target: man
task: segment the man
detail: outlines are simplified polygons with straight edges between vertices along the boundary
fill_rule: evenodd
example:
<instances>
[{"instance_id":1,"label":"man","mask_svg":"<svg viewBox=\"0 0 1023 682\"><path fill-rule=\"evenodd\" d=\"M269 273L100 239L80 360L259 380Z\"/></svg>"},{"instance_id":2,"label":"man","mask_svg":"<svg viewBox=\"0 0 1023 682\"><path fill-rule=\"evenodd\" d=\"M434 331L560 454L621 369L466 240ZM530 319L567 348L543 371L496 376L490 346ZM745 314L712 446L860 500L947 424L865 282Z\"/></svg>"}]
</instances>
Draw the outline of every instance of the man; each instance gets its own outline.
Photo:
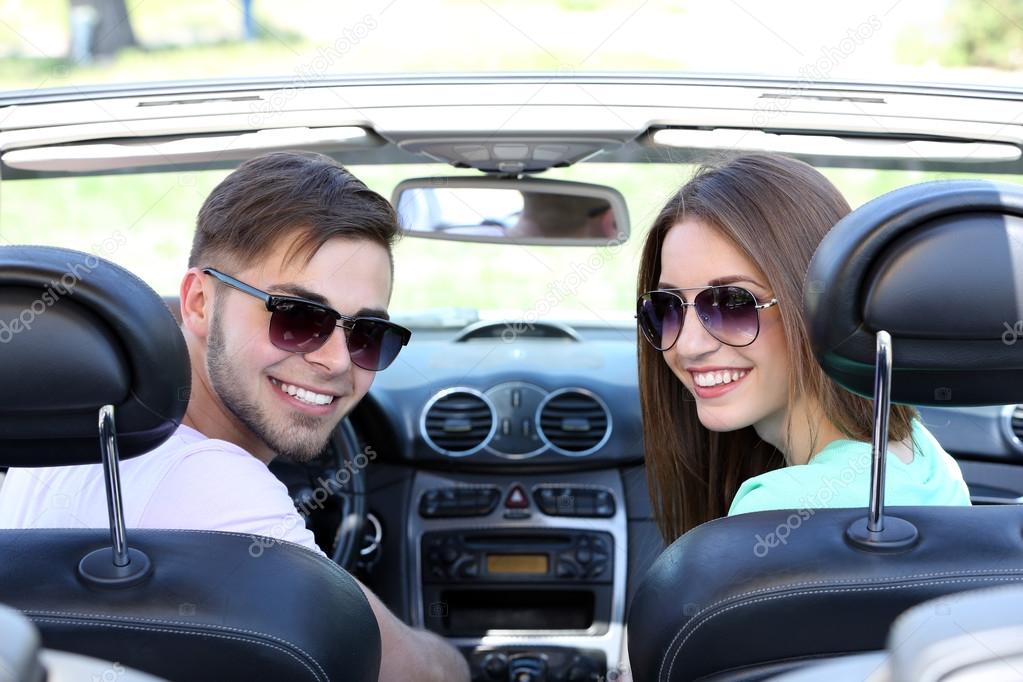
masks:
<instances>
[{"instance_id":1,"label":"man","mask_svg":"<svg viewBox=\"0 0 1023 682\"><path fill-rule=\"evenodd\" d=\"M614 240L617 236L617 228L614 214L608 201L593 197L575 197L541 192L523 191L523 208L515 225L505 232L509 236L524 238L601 239Z\"/></svg>"},{"instance_id":2,"label":"man","mask_svg":"<svg viewBox=\"0 0 1023 682\"><path fill-rule=\"evenodd\" d=\"M285 489L266 466L276 455L302 462L319 456L339 421L365 396L377 371L393 360L410 333L385 319L393 280L391 247L399 231L396 215L388 202L326 156L276 152L245 162L214 189L201 208L187 271L180 286L182 326L192 365L192 390L183 425L157 450L121 463L125 519L130 527L217 529L291 541L320 552ZM106 527L107 514L101 465L11 470L0 494L0 527ZM439 636L407 627L363 586L379 625L382 642L381 680L469 680L468 667L462 656Z\"/></svg>"}]
</instances>

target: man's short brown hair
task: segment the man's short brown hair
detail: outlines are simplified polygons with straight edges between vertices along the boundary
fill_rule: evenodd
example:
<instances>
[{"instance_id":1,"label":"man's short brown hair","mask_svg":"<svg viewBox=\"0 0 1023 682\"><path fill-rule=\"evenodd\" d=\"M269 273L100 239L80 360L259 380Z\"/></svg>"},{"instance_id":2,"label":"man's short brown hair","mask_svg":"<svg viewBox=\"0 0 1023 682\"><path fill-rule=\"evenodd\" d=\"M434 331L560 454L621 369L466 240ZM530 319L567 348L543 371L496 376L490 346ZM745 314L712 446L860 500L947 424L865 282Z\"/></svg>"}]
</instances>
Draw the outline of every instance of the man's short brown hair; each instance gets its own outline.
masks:
<instances>
[{"instance_id":1,"label":"man's short brown hair","mask_svg":"<svg viewBox=\"0 0 1023 682\"><path fill-rule=\"evenodd\" d=\"M274 152L254 158L242 164L215 187L200 209L188 267L221 266L238 267L257 262L274 248L283 236L292 240L285 254L286 262L301 254L308 260L331 238L367 240L384 246L390 257L392 245L400 233L397 214L388 201L368 187L334 160L320 153Z\"/></svg>"}]
</instances>

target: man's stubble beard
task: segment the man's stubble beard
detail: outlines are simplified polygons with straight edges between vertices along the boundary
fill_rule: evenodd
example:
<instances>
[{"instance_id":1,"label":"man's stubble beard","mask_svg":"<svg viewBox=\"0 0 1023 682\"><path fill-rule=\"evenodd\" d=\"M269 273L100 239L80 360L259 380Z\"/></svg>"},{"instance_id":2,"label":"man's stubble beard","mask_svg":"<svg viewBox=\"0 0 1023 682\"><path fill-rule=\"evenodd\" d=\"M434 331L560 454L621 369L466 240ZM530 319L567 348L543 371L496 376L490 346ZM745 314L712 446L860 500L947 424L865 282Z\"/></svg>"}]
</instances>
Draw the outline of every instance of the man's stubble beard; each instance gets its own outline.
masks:
<instances>
[{"instance_id":1,"label":"man's stubble beard","mask_svg":"<svg viewBox=\"0 0 1023 682\"><path fill-rule=\"evenodd\" d=\"M315 459L323 452L337 423L332 424L330 429L321 435L318 429L323 427L324 420L299 413L281 414L281 420L287 419L291 424L275 424L269 415L252 399L244 394L244 382L238 380L241 373L233 366L226 346L221 323L224 298L219 296L215 302L209 332L206 365L212 388L218 398L246 429L270 448L276 455L292 461L305 462Z\"/></svg>"}]
</instances>

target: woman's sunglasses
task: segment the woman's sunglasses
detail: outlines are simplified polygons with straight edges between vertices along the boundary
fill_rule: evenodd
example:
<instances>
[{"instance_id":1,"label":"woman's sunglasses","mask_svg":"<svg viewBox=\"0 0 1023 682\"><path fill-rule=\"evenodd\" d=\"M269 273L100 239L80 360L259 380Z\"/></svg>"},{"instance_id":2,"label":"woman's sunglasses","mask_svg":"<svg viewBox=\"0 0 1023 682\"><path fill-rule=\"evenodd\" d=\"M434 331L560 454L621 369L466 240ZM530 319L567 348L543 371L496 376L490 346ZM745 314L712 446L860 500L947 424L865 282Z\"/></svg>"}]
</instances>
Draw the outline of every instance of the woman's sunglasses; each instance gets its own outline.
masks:
<instances>
[{"instance_id":1,"label":"woman's sunglasses","mask_svg":"<svg viewBox=\"0 0 1023 682\"><path fill-rule=\"evenodd\" d=\"M759 305L753 294L744 288L733 286L713 286L682 289L655 290L640 295L637 304L637 320L644 337L658 352L670 349L679 338L685 317L686 308L693 307L699 320L708 333L720 342L730 346L743 347L752 344L759 334L759 311L777 304L777 298ZM699 290L692 303L686 302L678 292Z\"/></svg>"},{"instance_id":2,"label":"woman's sunglasses","mask_svg":"<svg viewBox=\"0 0 1023 682\"><path fill-rule=\"evenodd\" d=\"M299 353L313 352L322 347L337 327L345 329L347 346L352 362L359 367L371 371L383 370L391 364L410 339L411 331L385 319L373 317L347 317L329 307L297 297L273 295L246 284L213 268L206 268L202 271L225 284L262 300L271 314L269 325L269 337L272 344L282 350Z\"/></svg>"}]
</instances>

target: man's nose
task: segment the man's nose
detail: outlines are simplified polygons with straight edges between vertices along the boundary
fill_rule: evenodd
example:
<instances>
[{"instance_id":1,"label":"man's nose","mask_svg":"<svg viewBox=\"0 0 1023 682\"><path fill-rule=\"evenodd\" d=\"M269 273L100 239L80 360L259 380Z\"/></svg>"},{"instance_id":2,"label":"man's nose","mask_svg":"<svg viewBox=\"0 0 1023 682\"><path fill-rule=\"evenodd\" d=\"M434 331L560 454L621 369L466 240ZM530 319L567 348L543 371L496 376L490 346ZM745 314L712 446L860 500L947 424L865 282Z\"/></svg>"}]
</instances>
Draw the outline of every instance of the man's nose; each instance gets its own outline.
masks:
<instances>
[{"instance_id":1,"label":"man's nose","mask_svg":"<svg viewBox=\"0 0 1023 682\"><path fill-rule=\"evenodd\" d=\"M350 353L348 349L346 333L343 328L337 327L330 335L324 345L314 351L305 353L304 357L307 362L320 365L336 376L351 370L352 364Z\"/></svg>"}]
</instances>

